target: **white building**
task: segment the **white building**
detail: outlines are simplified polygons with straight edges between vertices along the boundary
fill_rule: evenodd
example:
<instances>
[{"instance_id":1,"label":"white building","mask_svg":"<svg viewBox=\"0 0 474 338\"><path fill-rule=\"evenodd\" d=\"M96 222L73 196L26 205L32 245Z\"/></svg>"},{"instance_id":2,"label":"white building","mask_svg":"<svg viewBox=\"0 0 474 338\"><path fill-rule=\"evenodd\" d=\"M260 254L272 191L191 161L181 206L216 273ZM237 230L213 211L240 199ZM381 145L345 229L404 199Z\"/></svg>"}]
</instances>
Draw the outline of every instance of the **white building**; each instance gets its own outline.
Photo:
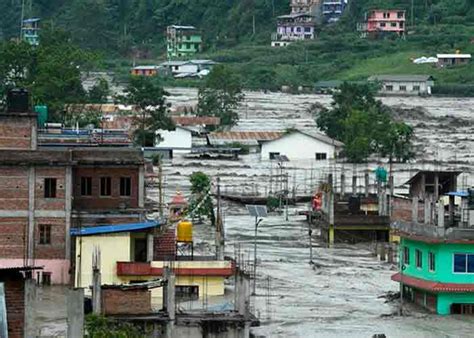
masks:
<instances>
[{"instance_id":1,"label":"white building","mask_svg":"<svg viewBox=\"0 0 474 338\"><path fill-rule=\"evenodd\" d=\"M280 137L274 140L263 143L261 147L261 160L271 160L279 156L285 155L290 160L306 160L310 159L315 160L325 160L335 158L341 149L342 149L343 143L319 133L298 130L284 134Z\"/></svg>"},{"instance_id":2,"label":"white building","mask_svg":"<svg viewBox=\"0 0 474 338\"><path fill-rule=\"evenodd\" d=\"M381 86L379 93L389 95L431 95L432 89L434 85L434 80L432 76L428 75L377 75L369 77L368 82L379 82Z\"/></svg>"},{"instance_id":3,"label":"white building","mask_svg":"<svg viewBox=\"0 0 474 338\"><path fill-rule=\"evenodd\" d=\"M155 147L157 149L170 150L170 157L172 157L173 153L190 153L192 146L192 134L191 130L182 127L176 126L175 129L170 131L166 130L159 130L156 132Z\"/></svg>"}]
</instances>

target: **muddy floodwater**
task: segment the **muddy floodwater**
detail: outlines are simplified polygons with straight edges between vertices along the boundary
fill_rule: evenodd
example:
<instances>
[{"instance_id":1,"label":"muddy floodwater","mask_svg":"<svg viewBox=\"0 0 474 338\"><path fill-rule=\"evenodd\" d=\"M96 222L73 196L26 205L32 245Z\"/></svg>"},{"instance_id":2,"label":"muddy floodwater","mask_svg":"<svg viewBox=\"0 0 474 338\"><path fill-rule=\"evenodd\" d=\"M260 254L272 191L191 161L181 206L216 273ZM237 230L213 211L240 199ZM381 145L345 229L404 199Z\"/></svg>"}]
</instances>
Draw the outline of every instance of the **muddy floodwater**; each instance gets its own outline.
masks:
<instances>
[{"instance_id":1,"label":"muddy floodwater","mask_svg":"<svg viewBox=\"0 0 474 338\"><path fill-rule=\"evenodd\" d=\"M284 215L270 214L259 226L257 237L258 249L257 296L252 298L252 307L261 321L261 327L251 329L253 334L264 337L366 337L383 333L388 337L472 337L474 333L474 317L441 317L429 314L411 306L407 306L407 316L397 317L398 302L386 302L384 295L398 290L398 284L391 282L390 277L396 270L395 266L377 260L371 253L369 244L336 246L330 250L314 236L313 241L313 265L309 265L309 247L308 226L304 218L297 216L297 211L309 207L302 204L288 208L288 222ZM395 164L393 168L397 190L402 191L404 182L419 169L456 169L464 172L457 184L462 188L474 185L474 99L440 98L382 98L384 103L397 109L398 116L415 128L417 158L409 164ZM263 192L276 186L271 177L276 169L270 161L261 161L258 154L250 154L241 157L238 161L192 160L177 156L164 164L165 201L169 201L177 190L189 195L189 176L196 171L202 171L213 177L220 176L224 192ZM328 107L332 99L328 96L249 92L239 111L240 120L234 130L284 130L288 128L313 129L317 126L308 108L315 102ZM285 165L290 188L294 187L297 194L308 194L328 172L335 174L336 179L344 171L350 180L352 174L362 177L365 170L374 168L375 162L359 165L320 161L291 161ZM254 221L243 206L224 201L223 206L225 220L226 254L233 256L238 249L248 261L253 257ZM42 293L45 305L40 312L40 320L45 320L43 333L53 335L63 332L65 326L64 299L59 291ZM175 108L195 105L197 98L196 89L170 88L170 101ZM196 225L196 246L202 251L212 251L213 231L208 224ZM154 189L147 193L148 198L158 201L158 192Z\"/></svg>"}]
</instances>

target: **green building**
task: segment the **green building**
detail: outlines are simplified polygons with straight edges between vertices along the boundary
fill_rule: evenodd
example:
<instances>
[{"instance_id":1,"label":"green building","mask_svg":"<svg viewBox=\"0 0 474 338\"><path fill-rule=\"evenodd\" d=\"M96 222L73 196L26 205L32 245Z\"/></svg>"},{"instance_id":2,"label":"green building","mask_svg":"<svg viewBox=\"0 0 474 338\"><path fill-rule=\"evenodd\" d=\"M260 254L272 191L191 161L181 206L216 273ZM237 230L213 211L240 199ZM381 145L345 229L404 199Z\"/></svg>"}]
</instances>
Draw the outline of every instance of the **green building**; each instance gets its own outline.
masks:
<instances>
[{"instance_id":1,"label":"green building","mask_svg":"<svg viewBox=\"0 0 474 338\"><path fill-rule=\"evenodd\" d=\"M167 27L167 56L169 60L176 58L185 57L190 56L201 51L202 47L202 38L200 32L193 26L183 26L173 25Z\"/></svg>"},{"instance_id":2,"label":"green building","mask_svg":"<svg viewBox=\"0 0 474 338\"><path fill-rule=\"evenodd\" d=\"M31 45L33 46L37 46L39 45L40 19L38 18L30 18L32 19L27 19L23 20L21 34L22 32L22 39L27 42Z\"/></svg>"},{"instance_id":3,"label":"green building","mask_svg":"<svg viewBox=\"0 0 474 338\"><path fill-rule=\"evenodd\" d=\"M403 290L404 298L412 301L440 315L459 314L474 314L474 206L469 196L474 195L474 191L456 191L456 182L459 172L420 172L410 180L410 196L409 205L412 213L412 221L399 219L393 220L392 227L400 237L400 271L392 276L392 280L400 283ZM402 211L395 208L392 215L403 215ZM444 203L447 199L449 202L446 209ZM396 207L401 208L402 203L397 203Z\"/></svg>"}]
</instances>

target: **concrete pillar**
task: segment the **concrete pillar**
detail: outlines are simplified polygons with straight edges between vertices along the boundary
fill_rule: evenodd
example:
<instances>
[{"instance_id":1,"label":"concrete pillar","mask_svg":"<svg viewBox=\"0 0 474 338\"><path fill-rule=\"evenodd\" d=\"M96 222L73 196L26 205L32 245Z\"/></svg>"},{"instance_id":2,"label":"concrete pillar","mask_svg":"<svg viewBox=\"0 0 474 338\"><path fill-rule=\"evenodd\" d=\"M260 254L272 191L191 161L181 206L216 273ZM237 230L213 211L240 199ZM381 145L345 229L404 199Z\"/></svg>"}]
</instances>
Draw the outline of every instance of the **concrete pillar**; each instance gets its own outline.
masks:
<instances>
[{"instance_id":1,"label":"concrete pillar","mask_svg":"<svg viewBox=\"0 0 474 338\"><path fill-rule=\"evenodd\" d=\"M345 192L345 174L343 173L341 173L341 199L344 196Z\"/></svg>"},{"instance_id":2,"label":"concrete pillar","mask_svg":"<svg viewBox=\"0 0 474 338\"><path fill-rule=\"evenodd\" d=\"M421 198L423 198L424 199L426 195L426 176L427 175L423 174L421 176Z\"/></svg>"},{"instance_id":3,"label":"concrete pillar","mask_svg":"<svg viewBox=\"0 0 474 338\"><path fill-rule=\"evenodd\" d=\"M424 200L424 224L430 224L432 223L431 214L431 209L432 211L431 204L431 199L427 197Z\"/></svg>"},{"instance_id":4,"label":"concrete pillar","mask_svg":"<svg viewBox=\"0 0 474 338\"><path fill-rule=\"evenodd\" d=\"M36 289L36 285L35 281L31 278L26 278L24 286L25 287L24 292L25 309L24 310L24 337L30 338L31 337L37 337L38 335L36 323L35 319L36 317L35 308L36 308L35 304L37 299Z\"/></svg>"},{"instance_id":5,"label":"concrete pillar","mask_svg":"<svg viewBox=\"0 0 474 338\"><path fill-rule=\"evenodd\" d=\"M357 177L358 176L354 175L352 177L352 193L353 195L357 195Z\"/></svg>"},{"instance_id":6,"label":"concrete pillar","mask_svg":"<svg viewBox=\"0 0 474 338\"><path fill-rule=\"evenodd\" d=\"M84 289L82 288L68 290L67 299L67 337L84 337Z\"/></svg>"},{"instance_id":7,"label":"concrete pillar","mask_svg":"<svg viewBox=\"0 0 474 338\"><path fill-rule=\"evenodd\" d=\"M331 222L329 225L328 234L328 243L329 247L333 247L334 243L335 235L335 231L334 226Z\"/></svg>"},{"instance_id":8,"label":"concrete pillar","mask_svg":"<svg viewBox=\"0 0 474 338\"><path fill-rule=\"evenodd\" d=\"M386 259L385 243L380 243L379 247L379 251L380 261L385 261Z\"/></svg>"},{"instance_id":9,"label":"concrete pillar","mask_svg":"<svg viewBox=\"0 0 474 338\"><path fill-rule=\"evenodd\" d=\"M65 256L67 260L71 260L71 238L70 234L71 222L72 200L73 191L72 182L72 166L66 167L65 186Z\"/></svg>"},{"instance_id":10,"label":"concrete pillar","mask_svg":"<svg viewBox=\"0 0 474 338\"><path fill-rule=\"evenodd\" d=\"M28 189L29 193L28 204L28 230L27 234L28 238L27 245L27 265L34 266L34 251L35 240L34 236L35 232L35 215L34 217L35 209L35 194L36 178L35 167L30 167L28 173Z\"/></svg>"},{"instance_id":11,"label":"concrete pillar","mask_svg":"<svg viewBox=\"0 0 474 338\"><path fill-rule=\"evenodd\" d=\"M413 197L412 200L412 222L416 224L418 223L418 197Z\"/></svg>"},{"instance_id":12,"label":"concrete pillar","mask_svg":"<svg viewBox=\"0 0 474 338\"><path fill-rule=\"evenodd\" d=\"M97 248L93 254L92 261L93 259L92 266L92 303L93 313L97 314L101 314L101 278L100 265L101 267L100 258L100 252Z\"/></svg>"},{"instance_id":13,"label":"concrete pillar","mask_svg":"<svg viewBox=\"0 0 474 338\"><path fill-rule=\"evenodd\" d=\"M435 173L434 180L434 201L437 201L439 198L439 174L437 173Z\"/></svg>"},{"instance_id":14,"label":"concrete pillar","mask_svg":"<svg viewBox=\"0 0 474 338\"><path fill-rule=\"evenodd\" d=\"M145 170L144 165L140 165L139 167L138 184L138 207L140 208L144 208L145 206Z\"/></svg>"},{"instance_id":15,"label":"concrete pillar","mask_svg":"<svg viewBox=\"0 0 474 338\"><path fill-rule=\"evenodd\" d=\"M388 263L393 264L394 262L393 252L394 252L392 245L392 243L390 243L388 244L388 248L387 259Z\"/></svg>"},{"instance_id":16,"label":"concrete pillar","mask_svg":"<svg viewBox=\"0 0 474 338\"><path fill-rule=\"evenodd\" d=\"M449 196L449 203L448 207L449 215L449 226L453 226L454 222L455 203L455 197L453 196Z\"/></svg>"},{"instance_id":17,"label":"concrete pillar","mask_svg":"<svg viewBox=\"0 0 474 338\"><path fill-rule=\"evenodd\" d=\"M163 289L163 310L167 312L169 320L166 326L165 338L171 338L173 337L175 317L175 276L169 267L165 267L163 273L163 277L166 283L165 287Z\"/></svg>"},{"instance_id":18,"label":"concrete pillar","mask_svg":"<svg viewBox=\"0 0 474 338\"><path fill-rule=\"evenodd\" d=\"M387 215L389 216L393 215L392 214L393 205L392 207L394 192L394 178L393 176L389 176L389 194L387 204L388 204L387 207L388 208Z\"/></svg>"},{"instance_id":19,"label":"concrete pillar","mask_svg":"<svg viewBox=\"0 0 474 338\"><path fill-rule=\"evenodd\" d=\"M438 202L437 217L437 225L440 227L444 228L445 223L444 220L444 203L442 199L441 198Z\"/></svg>"},{"instance_id":20,"label":"concrete pillar","mask_svg":"<svg viewBox=\"0 0 474 338\"><path fill-rule=\"evenodd\" d=\"M148 233L147 236L147 262L151 262L153 261L154 245L154 237L152 233Z\"/></svg>"},{"instance_id":21,"label":"concrete pillar","mask_svg":"<svg viewBox=\"0 0 474 338\"><path fill-rule=\"evenodd\" d=\"M249 318L250 312L250 279L249 275L243 272L244 271L239 271L236 276L235 286L236 300L235 309L238 313L246 318Z\"/></svg>"},{"instance_id":22,"label":"concrete pillar","mask_svg":"<svg viewBox=\"0 0 474 338\"><path fill-rule=\"evenodd\" d=\"M36 119L32 121L31 136L31 143L30 141L31 150L37 150L37 123Z\"/></svg>"},{"instance_id":23,"label":"concrete pillar","mask_svg":"<svg viewBox=\"0 0 474 338\"><path fill-rule=\"evenodd\" d=\"M364 175L365 185L365 196L368 197L369 195L369 174L367 171Z\"/></svg>"}]
</instances>

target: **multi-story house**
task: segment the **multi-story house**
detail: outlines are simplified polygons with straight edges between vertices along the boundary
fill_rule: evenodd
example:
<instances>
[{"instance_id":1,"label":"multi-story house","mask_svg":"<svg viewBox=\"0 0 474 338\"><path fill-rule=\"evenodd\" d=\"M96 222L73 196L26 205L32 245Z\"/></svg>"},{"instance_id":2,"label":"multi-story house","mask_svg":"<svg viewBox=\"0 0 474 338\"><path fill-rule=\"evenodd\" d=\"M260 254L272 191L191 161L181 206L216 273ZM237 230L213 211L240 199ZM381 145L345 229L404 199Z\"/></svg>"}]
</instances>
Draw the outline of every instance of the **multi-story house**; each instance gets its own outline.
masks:
<instances>
[{"instance_id":1,"label":"multi-story house","mask_svg":"<svg viewBox=\"0 0 474 338\"><path fill-rule=\"evenodd\" d=\"M22 27L21 32L22 30L22 39L30 44L34 46L36 46L39 44L40 20L39 18L30 18L32 19L27 19L23 20Z\"/></svg>"},{"instance_id":2,"label":"multi-story house","mask_svg":"<svg viewBox=\"0 0 474 338\"><path fill-rule=\"evenodd\" d=\"M200 32L193 26L184 26L172 25L167 27L167 55L168 59L190 56L201 51L202 49L202 37Z\"/></svg>"},{"instance_id":3,"label":"multi-story house","mask_svg":"<svg viewBox=\"0 0 474 338\"><path fill-rule=\"evenodd\" d=\"M8 94L7 110L0 112L0 267L17 266L43 266L42 274L35 277L44 283L67 284L71 275L71 258L75 249L70 239L70 229L92 226L139 222L144 219L144 159L141 151L131 148L98 147L90 148L50 147L37 145L37 115L29 108L27 91L15 90Z\"/></svg>"},{"instance_id":4,"label":"multi-story house","mask_svg":"<svg viewBox=\"0 0 474 338\"><path fill-rule=\"evenodd\" d=\"M315 39L315 25L314 16L306 13L295 13L297 14L282 15L277 18L277 33L272 35L272 47L278 47L285 46L295 41Z\"/></svg>"},{"instance_id":5,"label":"multi-story house","mask_svg":"<svg viewBox=\"0 0 474 338\"><path fill-rule=\"evenodd\" d=\"M347 0L322 0L322 12L321 10L324 20L324 22L330 23L337 22L343 13L347 5Z\"/></svg>"},{"instance_id":6,"label":"multi-story house","mask_svg":"<svg viewBox=\"0 0 474 338\"><path fill-rule=\"evenodd\" d=\"M389 34L395 34L401 37L405 37L406 27L406 16L404 10L395 10L372 10L366 13L365 22L359 24L358 29L361 33L362 37L370 37L377 38L377 37Z\"/></svg>"},{"instance_id":7,"label":"multi-story house","mask_svg":"<svg viewBox=\"0 0 474 338\"><path fill-rule=\"evenodd\" d=\"M404 200L397 197L393 203L392 222L392 227L400 236L400 271L392 276L392 280L399 282L404 299L410 300L433 312L443 315L454 314L474 314L474 190L458 191L456 183L459 172L439 171L421 171L407 182L410 186L410 198ZM447 198L448 204L446 210L444 202Z\"/></svg>"},{"instance_id":8,"label":"multi-story house","mask_svg":"<svg viewBox=\"0 0 474 338\"><path fill-rule=\"evenodd\" d=\"M319 10L321 6L321 0L291 0L290 6L291 8L291 14L303 13L307 13L315 15Z\"/></svg>"}]
</instances>

